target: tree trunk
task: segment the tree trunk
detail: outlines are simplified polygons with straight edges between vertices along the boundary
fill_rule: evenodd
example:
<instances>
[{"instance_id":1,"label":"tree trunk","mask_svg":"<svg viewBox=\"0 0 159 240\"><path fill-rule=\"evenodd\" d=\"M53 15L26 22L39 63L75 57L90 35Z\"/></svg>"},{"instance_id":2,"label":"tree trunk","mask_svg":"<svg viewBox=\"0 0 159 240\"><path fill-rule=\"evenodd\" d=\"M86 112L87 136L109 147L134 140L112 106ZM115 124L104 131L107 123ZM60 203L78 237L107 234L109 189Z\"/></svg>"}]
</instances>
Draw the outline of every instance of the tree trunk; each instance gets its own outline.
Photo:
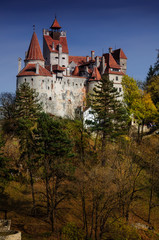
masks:
<instances>
[{"instance_id":1,"label":"tree trunk","mask_svg":"<svg viewBox=\"0 0 159 240\"><path fill-rule=\"evenodd\" d=\"M153 172L152 170L152 174L151 185L150 194L149 201L149 205L148 218L148 222L150 225L151 216L152 204L153 190L153 181L154 183L153 178Z\"/></svg>"},{"instance_id":2,"label":"tree trunk","mask_svg":"<svg viewBox=\"0 0 159 240\"><path fill-rule=\"evenodd\" d=\"M82 205L83 217L83 227L85 230L86 235L85 236L86 240L88 237L88 230L87 219L86 206L85 207L86 203L85 205L85 199L84 186L83 187L83 188L81 192Z\"/></svg>"},{"instance_id":3,"label":"tree trunk","mask_svg":"<svg viewBox=\"0 0 159 240\"><path fill-rule=\"evenodd\" d=\"M45 176L45 182L46 196L47 200L46 198L47 202L47 217L49 214L50 208L49 193L49 186L48 171L48 165L46 153L46 143L45 145L45 157L44 162Z\"/></svg>"},{"instance_id":4,"label":"tree trunk","mask_svg":"<svg viewBox=\"0 0 159 240\"><path fill-rule=\"evenodd\" d=\"M102 154L101 152L102 156L102 164L100 164L104 167L106 163L106 148L105 150L106 146L106 136L105 132L103 132L102 143Z\"/></svg>"},{"instance_id":5,"label":"tree trunk","mask_svg":"<svg viewBox=\"0 0 159 240\"><path fill-rule=\"evenodd\" d=\"M32 196L33 210L33 215L37 214L36 213L35 199L34 185L34 183L33 178L32 171L33 170L29 169L30 176L30 180L31 188Z\"/></svg>"}]
</instances>

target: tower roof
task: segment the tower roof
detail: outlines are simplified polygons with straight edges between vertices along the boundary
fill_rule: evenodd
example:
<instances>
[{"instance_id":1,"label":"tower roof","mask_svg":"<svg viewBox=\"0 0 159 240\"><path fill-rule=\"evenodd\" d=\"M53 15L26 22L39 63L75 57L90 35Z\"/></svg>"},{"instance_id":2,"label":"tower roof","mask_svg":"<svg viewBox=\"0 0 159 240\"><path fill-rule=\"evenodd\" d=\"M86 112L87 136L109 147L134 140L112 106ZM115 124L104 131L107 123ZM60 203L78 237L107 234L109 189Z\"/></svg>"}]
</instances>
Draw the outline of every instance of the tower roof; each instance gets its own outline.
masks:
<instances>
[{"instance_id":1,"label":"tower roof","mask_svg":"<svg viewBox=\"0 0 159 240\"><path fill-rule=\"evenodd\" d=\"M56 16L54 20L54 21L51 27L49 28L54 29L60 29L61 27L58 22L56 18Z\"/></svg>"},{"instance_id":2,"label":"tower roof","mask_svg":"<svg viewBox=\"0 0 159 240\"><path fill-rule=\"evenodd\" d=\"M74 76L79 76L79 70L78 66L75 66L75 68L72 74Z\"/></svg>"},{"instance_id":3,"label":"tower roof","mask_svg":"<svg viewBox=\"0 0 159 240\"><path fill-rule=\"evenodd\" d=\"M101 80L101 76L97 68L98 67L94 67L91 78L89 79L92 80Z\"/></svg>"},{"instance_id":4,"label":"tower roof","mask_svg":"<svg viewBox=\"0 0 159 240\"><path fill-rule=\"evenodd\" d=\"M40 60L44 61L44 60L41 50L38 40L36 33L34 32L32 36L32 37L28 51L25 60Z\"/></svg>"},{"instance_id":5,"label":"tower roof","mask_svg":"<svg viewBox=\"0 0 159 240\"><path fill-rule=\"evenodd\" d=\"M119 49L117 49L112 52L113 57L116 59L122 58L123 59L127 59L126 55L125 54L121 48Z\"/></svg>"}]
</instances>

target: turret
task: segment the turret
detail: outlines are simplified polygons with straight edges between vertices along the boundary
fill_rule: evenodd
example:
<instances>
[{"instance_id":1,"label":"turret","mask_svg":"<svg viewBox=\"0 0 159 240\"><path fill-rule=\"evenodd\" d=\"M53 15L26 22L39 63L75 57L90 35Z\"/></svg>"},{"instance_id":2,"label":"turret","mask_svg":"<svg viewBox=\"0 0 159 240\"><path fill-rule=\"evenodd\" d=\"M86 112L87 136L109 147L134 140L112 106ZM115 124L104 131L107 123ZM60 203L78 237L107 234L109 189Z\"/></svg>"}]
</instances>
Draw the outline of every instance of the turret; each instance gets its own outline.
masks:
<instances>
[{"instance_id":1,"label":"turret","mask_svg":"<svg viewBox=\"0 0 159 240\"><path fill-rule=\"evenodd\" d=\"M28 50L24 61L25 61L25 65L29 64L27 63L32 63L34 64L39 63L43 68L44 66L44 60L41 50L38 40L36 33L34 32L32 36L32 37L29 48Z\"/></svg>"}]
</instances>

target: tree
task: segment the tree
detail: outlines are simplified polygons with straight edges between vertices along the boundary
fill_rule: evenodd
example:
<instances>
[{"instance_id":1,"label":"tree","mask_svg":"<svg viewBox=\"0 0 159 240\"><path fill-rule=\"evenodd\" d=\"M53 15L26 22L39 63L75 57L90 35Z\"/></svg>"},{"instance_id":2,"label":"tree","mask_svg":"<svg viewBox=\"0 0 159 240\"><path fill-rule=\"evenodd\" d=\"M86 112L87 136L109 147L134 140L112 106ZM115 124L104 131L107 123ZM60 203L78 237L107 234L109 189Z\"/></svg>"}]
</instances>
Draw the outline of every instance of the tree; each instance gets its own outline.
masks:
<instances>
[{"instance_id":1,"label":"tree","mask_svg":"<svg viewBox=\"0 0 159 240\"><path fill-rule=\"evenodd\" d=\"M95 117L95 119L96 120L88 122L92 125L92 130L95 131L99 132L101 137L101 142L102 148L101 146L102 156L102 166L106 165L105 164L105 154L106 142L112 140L113 140L122 135L126 133L127 129L127 124L128 116L125 108L121 101L119 100L119 96L120 96L116 89L113 85L113 82L109 80L109 76L107 75L103 75L101 82L94 88L94 92L91 96L91 106L93 110L94 111L92 111Z\"/></svg>"},{"instance_id":2,"label":"tree","mask_svg":"<svg viewBox=\"0 0 159 240\"><path fill-rule=\"evenodd\" d=\"M57 217L57 213L60 209L60 205L65 199L69 198L70 194L68 184L70 177L71 169L72 171L71 163L68 158L70 153L71 147L71 143L69 139L64 130L64 125L62 125L62 121L56 120L51 117L47 114L41 113L38 119L37 123L37 127L35 131L36 136L38 156L41 163L42 173L42 178L45 183L46 194L43 194L46 200L47 204L47 214L50 220L53 232L55 228L55 224Z\"/></svg>"},{"instance_id":3,"label":"tree","mask_svg":"<svg viewBox=\"0 0 159 240\"><path fill-rule=\"evenodd\" d=\"M36 122L41 110L41 105L39 102L38 95L35 91L34 89L30 88L29 84L27 83L23 83L19 88L17 91L16 95L15 108L15 117L17 125L17 129L16 131L20 141L21 160L24 168L28 169L30 176L30 183L32 192L33 210L34 212L35 210L35 200L34 183L33 174L35 167L36 169L35 160L35 153L34 155L35 149L34 135L33 131L36 126Z\"/></svg>"},{"instance_id":4,"label":"tree","mask_svg":"<svg viewBox=\"0 0 159 240\"><path fill-rule=\"evenodd\" d=\"M154 65L154 67L150 66L149 71L147 75L145 87L145 89L149 94L150 92L150 94L155 105L158 107L159 103L159 53L158 51L157 59Z\"/></svg>"},{"instance_id":5,"label":"tree","mask_svg":"<svg viewBox=\"0 0 159 240\"><path fill-rule=\"evenodd\" d=\"M6 185L9 180L10 177L8 164L8 160L5 156L3 152L4 142L2 138L2 136L0 136L0 195L2 195Z\"/></svg>"},{"instance_id":6,"label":"tree","mask_svg":"<svg viewBox=\"0 0 159 240\"><path fill-rule=\"evenodd\" d=\"M147 92L150 94L153 101L157 108L159 109L159 76L153 76L149 81L149 83L147 85Z\"/></svg>"},{"instance_id":7,"label":"tree","mask_svg":"<svg viewBox=\"0 0 159 240\"><path fill-rule=\"evenodd\" d=\"M15 94L7 92L5 92L0 94L0 113L2 120L2 128L4 132L9 134L13 134L15 130L15 121L14 117L15 109Z\"/></svg>"},{"instance_id":8,"label":"tree","mask_svg":"<svg viewBox=\"0 0 159 240\"><path fill-rule=\"evenodd\" d=\"M9 120L13 118L14 117L15 103L15 94L7 92L3 92L5 93L1 93L0 96L0 97L1 113L3 118L7 120Z\"/></svg>"},{"instance_id":9,"label":"tree","mask_svg":"<svg viewBox=\"0 0 159 240\"><path fill-rule=\"evenodd\" d=\"M149 94L144 91L139 89L137 85L137 82L132 78L128 76L124 76L122 82L123 89L124 93L124 99L127 109L129 113L130 117L137 119L138 123L138 141L142 140L143 132L143 125L149 121L154 121L157 115L157 110L155 106L152 101L150 94ZM142 127L140 131L140 126Z\"/></svg>"}]
</instances>

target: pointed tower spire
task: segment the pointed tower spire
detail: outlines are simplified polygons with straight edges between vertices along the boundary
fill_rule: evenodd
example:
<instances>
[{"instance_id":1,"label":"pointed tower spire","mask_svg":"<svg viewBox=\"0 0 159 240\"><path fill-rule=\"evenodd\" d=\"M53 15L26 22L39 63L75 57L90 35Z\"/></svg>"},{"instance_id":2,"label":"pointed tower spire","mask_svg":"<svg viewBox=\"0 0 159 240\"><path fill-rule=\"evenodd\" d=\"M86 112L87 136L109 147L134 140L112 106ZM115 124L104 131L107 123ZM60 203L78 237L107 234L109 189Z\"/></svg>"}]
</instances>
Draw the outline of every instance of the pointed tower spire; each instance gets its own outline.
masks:
<instances>
[{"instance_id":1,"label":"pointed tower spire","mask_svg":"<svg viewBox=\"0 0 159 240\"><path fill-rule=\"evenodd\" d=\"M56 14L55 17L55 18L53 23L50 28L54 30L58 30L62 28L61 27L58 22L56 18Z\"/></svg>"},{"instance_id":2,"label":"pointed tower spire","mask_svg":"<svg viewBox=\"0 0 159 240\"><path fill-rule=\"evenodd\" d=\"M29 62L32 63L30 62L34 63L38 61L40 65L44 65L44 60L41 50L37 36L35 32L33 32L32 38L30 44L25 60L26 64Z\"/></svg>"},{"instance_id":3,"label":"pointed tower spire","mask_svg":"<svg viewBox=\"0 0 159 240\"><path fill-rule=\"evenodd\" d=\"M90 81L91 80L101 80L101 76L97 68L98 67L94 67Z\"/></svg>"}]
</instances>

